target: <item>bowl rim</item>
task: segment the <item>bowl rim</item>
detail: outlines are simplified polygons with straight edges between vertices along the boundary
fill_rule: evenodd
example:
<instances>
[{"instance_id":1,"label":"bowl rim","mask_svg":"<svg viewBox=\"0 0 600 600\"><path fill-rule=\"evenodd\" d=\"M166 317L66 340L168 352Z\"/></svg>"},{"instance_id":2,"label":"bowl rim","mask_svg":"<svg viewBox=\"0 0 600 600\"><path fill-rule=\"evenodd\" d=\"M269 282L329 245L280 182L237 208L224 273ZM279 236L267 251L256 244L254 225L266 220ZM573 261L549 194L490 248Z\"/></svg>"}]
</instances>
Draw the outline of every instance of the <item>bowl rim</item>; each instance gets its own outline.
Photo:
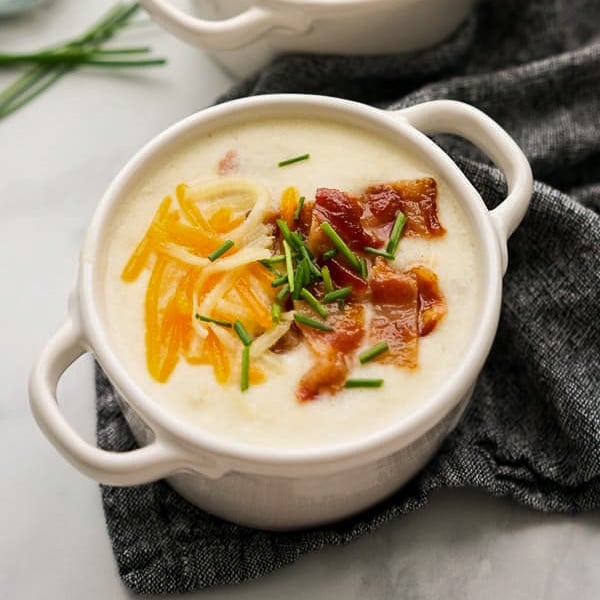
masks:
<instances>
[{"instance_id":1,"label":"bowl rim","mask_svg":"<svg viewBox=\"0 0 600 600\"><path fill-rule=\"evenodd\" d=\"M403 119L388 111L352 101L332 97L300 94L274 94L237 99L204 109L175 123L149 141L129 159L110 184L100 201L90 223L82 249L77 286L76 316L80 322L85 342L123 398L147 424L158 439L168 439L170 443L182 443L182 448L227 458L243 464L300 466L321 465L348 460L365 461L389 453L390 444L396 449L407 446L437 424L469 393L487 357L495 335L501 307L502 269L498 236L482 198L456 164L438 145ZM204 128L217 129L231 116L240 117L306 115L306 110L314 112L306 118L327 114L338 121L388 130L399 136L398 143L412 143L431 163L436 177L440 177L465 207L472 225L480 255L480 300L481 312L471 336L471 341L461 361L443 386L417 409L395 423L354 440L315 448L279 448L258 446L224 438L188 424L154 400L136 384L112 347L108 333L102 321L94 267L97 250L102 247L104 231L113 207L129 183L165 148L186 137L190 132Z\"/></svg>"}]
</instances>

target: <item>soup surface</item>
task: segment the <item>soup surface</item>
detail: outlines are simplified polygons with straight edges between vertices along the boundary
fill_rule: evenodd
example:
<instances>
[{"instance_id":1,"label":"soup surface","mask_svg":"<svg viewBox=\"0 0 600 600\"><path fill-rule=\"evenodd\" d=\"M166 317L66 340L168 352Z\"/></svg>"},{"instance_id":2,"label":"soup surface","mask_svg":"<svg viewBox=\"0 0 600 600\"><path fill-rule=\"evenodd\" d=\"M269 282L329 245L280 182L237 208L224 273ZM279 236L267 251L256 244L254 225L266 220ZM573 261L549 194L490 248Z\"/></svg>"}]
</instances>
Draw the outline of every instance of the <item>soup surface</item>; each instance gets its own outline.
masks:
<instances>
[{"instance_id":1,"label":"soup surface","mask_svg":"<svg viewBox=\"0 0 600 600\"><path fill-rule=\"evenodd\" d=\"M313 448L353 440L385 428L418 408L449 376L465 352L479 309L478 265L475 241L467 217L443 181L403 148L372 133L341 124L316 120L265 120L217 130L183 146L149 171L117 209L104 263L105 318L118 355L139 385L167 410L189 424L216 435L254 445L283 448ZM204 248L202 238L186 238L195 228L212 231ZM381 218L381 205L401 207ZM333 224L333 238L322 223ZM347 213L339 221L339 202ZM335 232L342 238L342 246L336 245ZM415 306L407 318L406 305ZM395 206L389 199L405 199Z\"/></svg>"}]
</instances>

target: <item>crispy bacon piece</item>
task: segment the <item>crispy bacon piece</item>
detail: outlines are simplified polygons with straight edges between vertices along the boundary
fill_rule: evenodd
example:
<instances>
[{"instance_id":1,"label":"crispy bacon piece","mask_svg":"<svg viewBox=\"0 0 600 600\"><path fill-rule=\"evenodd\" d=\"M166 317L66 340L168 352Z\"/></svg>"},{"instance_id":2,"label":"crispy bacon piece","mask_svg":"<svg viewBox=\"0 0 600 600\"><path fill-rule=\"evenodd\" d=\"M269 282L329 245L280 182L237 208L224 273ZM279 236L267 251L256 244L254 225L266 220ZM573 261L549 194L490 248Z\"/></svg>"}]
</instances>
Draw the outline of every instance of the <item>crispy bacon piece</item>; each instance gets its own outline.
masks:
<instances>
[{"instance_id":1,"label":"crispy bacon piece","mask_svg":"<svg viewBox=\"0 0 600 600\"><path fill-rule=\"evenodd\" d=\"M426 267L420 266L410 270L416 276L419 296L418 327L419 336L424 336L430 333L442 319L447 312L447 306L444 297L439 288L437 275Z\"/></svg>"},{"instance_id":2,"label":"crispy bacon piece","mask_svg":"<svg viewBox=\"0 0 600 600\"><path fill-rule=\"evenodd\" d=\"M359 300L363 298L368 289L368 285L366 281L350 268L348 266L334 258L325 263L329 268L332 280L336 285L338 287L352 286L352 291L349 300Z\"/></svg>"},{"instance_id":3,"label":"crispy bacon piece","mask_svg":"<svg viewBox=\"0 0 600 600\"><path fill-rule=\"evenodd\" d=\"M408 237L439 237L445 234L445 230L439 220L437 209L437 184L434 178L420 178L422 179L400 181L392 184L382 184L368 187L363 197L365 209L361 223L380 240L388 240L396 217L399 211L403 212L407 219L403 234Z\"/></svg>"},{"instance_id":4,"label":"crispy bacon piece","mask_svg":"<svg viewBox=\"0 0 600 600\"><path fill-rule=\"evenodd\" d=\"M377 360L403 367L413 368L417 367L418 349L418 292L417 277L413 272L399 273L390 268L383 258L378 257L370 273L370 282L373 304L373 315L370 328L370 338L373 343L385 341L389 344L389 351L381 355Z\"/></svg>"},{"instance_id":5,"label":"crispy bacon piece","mask_svg":"<svg viewBox=\"0 0 600 600\"><path fill-rule=\"evenodd\" d=\"M230 148L219 161L217 168L218 174L222 176L231 174L235 172L239 169L240 163L240 159L238 154L236 150Z\"/></svg>"},{"instance_id":6,"label":"crispy bacon piece","mask_svg":"<svg viewBox=\"0 0 600 600\"><path fill-rule=\"evenodd\" d=\"M312 222L308 240L308 244L312 252L317 256L331 247L331 241L321 230L320 225L324 222L329 222L333 228L342 238L351 249L360 250L366 246L381 246L381 242L365 231L361 222L363 208L358 199L339 190L326 188L318 188L316 194L316 198L312 213Z\"/></svg>"},{"instance_id":7,"label":"crispy bacon piece","mask_svg":"<svg viewBox=\"0 0 600 600\"><path fill-rule=\"evenodd\" d=\"M338 311L336 307L332 307L326 323L334 329L330 332L323 331L300 324L297 324L316 359L312 367L302 377L296 392L297 398L302 401L312 400L321 392L334 393L342 388L353 362L353 354L359 346L365 334L365 324L364 307L359 304L347 304L343 311ZM314 315L304 303L297 302L295 308L300 312L314 319Z\"/></svg>"}]
</instances>

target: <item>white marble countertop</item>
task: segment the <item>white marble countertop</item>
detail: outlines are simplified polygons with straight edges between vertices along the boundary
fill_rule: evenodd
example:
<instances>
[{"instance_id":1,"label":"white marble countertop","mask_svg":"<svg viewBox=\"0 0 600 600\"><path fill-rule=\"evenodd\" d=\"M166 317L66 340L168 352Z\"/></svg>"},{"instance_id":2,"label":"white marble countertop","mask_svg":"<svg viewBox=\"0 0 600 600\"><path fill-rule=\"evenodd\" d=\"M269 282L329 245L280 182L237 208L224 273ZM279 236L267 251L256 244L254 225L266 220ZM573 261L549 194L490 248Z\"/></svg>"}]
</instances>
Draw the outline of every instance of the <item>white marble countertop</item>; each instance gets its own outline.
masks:
<instances>
[{"instance_id":1,"label":"white marble countertop","mask_svg":"<svg viewBox=\"0 0 600 600\"><path fill-rule=\"evenodd\" d=\"M13 600L118 599L133 596L119 580L105 527L98 486L71 468L42 436L29 413L26 386L28 372L39 351L64 318L67 297L74 279L79 248L96 203L121 165L145 142L171 123L209 104L232 83L202 52L182 45L151 25L126 35L137 42L148 43L169 59L168 67L141 72L113 73L88 70L72 73L24 109L0 123L0 280L2 288L0 327L2 344L0 422L0 597ZM254 582L192 594L187 598L314 598L505 599L597 599L600 592L600 512L574 516L537 514L507 500L496 500L472 489L439 492L425 509L390 524L351 545L306 556L293 565ZM110 5L110 0L55 0L25 17L0 21L0 49L7 50L32 49L79 33ZM71 422L89 440L95 439L91 360L82 359L68 371L61 385L61 406ZM6 85L15 74L0 71L0 87Z\"/></svg>"}]
</instances>

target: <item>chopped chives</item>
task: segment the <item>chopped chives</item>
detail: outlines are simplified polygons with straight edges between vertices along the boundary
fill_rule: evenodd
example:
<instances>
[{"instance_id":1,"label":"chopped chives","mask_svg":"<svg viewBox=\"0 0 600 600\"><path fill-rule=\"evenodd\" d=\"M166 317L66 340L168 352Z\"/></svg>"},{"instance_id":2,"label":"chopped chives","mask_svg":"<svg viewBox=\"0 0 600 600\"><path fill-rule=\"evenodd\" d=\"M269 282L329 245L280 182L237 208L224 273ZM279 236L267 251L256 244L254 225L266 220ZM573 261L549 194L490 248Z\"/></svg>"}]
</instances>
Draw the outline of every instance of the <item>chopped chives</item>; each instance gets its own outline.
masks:
<instances>
[{"instance_id":1,"label":"chopped chives","mask_svg":"<svg viewBox=\"0 0 600 600\"><path fill-rule=\"evenodd\" d=\"M248 346L253 342L251 337L240 320L236 320L233 326L236 333L244 345L244 346Z\"/></svg>"},{"instance_id":2,"label":"chopped chives","mask_svg":"<svg viewBox=\"0 0 600 600\"><path fill-rule=\"evenodd\" d=\"M317 314L323 318L326 318L328 314L327 310L307 288L303 288L301 292L301 296L307 303Z\"/></svg>"},{"instance_id":3,"label":"chopped chives","mask_svg":"<svg viewBox=\"0 0 600 600\"><path fill-rule=\"evenodd\" d=\"M329 269L327 266L323 266L321 270L322 277L325 285L326 292L330 293L334 291L334 288Z\"/></svg>"},{"instance_id":4,"label":"chopped chives","mask_svg":"<svg viewBox=\"0 0 600 600\"><path fill-rule=\"evenodd\" d=\"M231 240L226 240L224 243L208 255L207 257L209 261L213 262L234 246L234 242Z\"/></svg>"},{"instance_id":5,"label":"chopped chives","mask_svg":"<svg viewBox=\"0 0 600 600\"><path fill-rule=\"evenodd\" d=\"M323 300L326 303L330 303L339 300L345 299L352 291L352 286L347 286L327 293L324 295Z\"/></svg>"},{"instance_id":6,"label":"chopped chives","mask_svg":"<svg viewBox=\"0 0 600 600\"><path fill-rule=\"evenodd\" d=\"M294 221L295 221L299 220L304 202L306 197L302 196L299 199L297 206L294 213Z\"/></svg>"},{"instance_id":7,"label":"chopped chives","mask_svg":"<svg viewBox=\"0 0 600 600\"><path fill-rule=\"evenodd\" d=\"M305 245L302 245L300 249L301 252L306 261L310 271L311 271L316 278L321 279L321 272L315 264L312 259L308 249Z\"/></svg>"},{"instance_id":8,"label":"chopped chives","mask_svg":"<svg viewBox=\"0 0 600 600\"><path fill-rule=\"evenodd\" d=\"M377 388L382 386L384 381L383 379L347 379L344 385L345 388Z\"/></svg>"},{"instance_id":9,"label":"chopped chives","mask_svg":"<svg viewBox=\"0 0 600 600\"><path fill-rule=\"evenodd\" d=\"M321 227L322 231L328 236L334 245L347 260L355 271L360 273L361 269L360 262L344 241L328 222L322 222Z\"/></svg>"},{"instance_id":10,"label":"chopped chives","mask_svg":"<svg viewBox=\"0 0 600 600\"><path fill-rule=\"evenodd\" d=\"M280 322L281 312L281 305L276 302L272 304L271 309L271 316L272 320L275 324Z\"/></svg>"},{"instance_id":11,"label":"chopped chives","mask_svg":"<svg viewBox=\"0 0 600 600\"><path fill-rule=\"evenodd\" d=\"M333 328L322 322L312 319L301 314L295 313L294 316L294 320L301 324L320 330L329 332L333 331Z\"/></svg>"},{"instance_id":12,"label":"chopped chives","mask_svg":"<svg viewBox=\"0 0 600 600\"><path fill-rule=\"evenodd\" d=\"M303 258L297 265L295 273L294 271L295 288L292 292L293 299L299 299L301 292L303 288L310 280L310 275L307 271L307 267L305 267L305 262Z\"/></svg>"},{"instance_id":13,"label":"chopped chives","mask_svg":"<svg viewBox=\"0 0 600 600\"><path fill-rule=\"evenodd\" d=\"M381 250L367 246L363 248L364 251L370 254L376 255L377 256L381 256L389 260L390 260L394 259L394 256L388 252L384 250Z\"/></svg>"},{"instance_id":14,"label":"chopped chives","mask_svg":"<svg viewBox=\"0 0 600 600\"><path fill-rule=\"evenodd\" d=\"M367 279L368 277L367 263L364 257L360 257L359 259L360 269L360 274L363 279Z\"/></svg>"},{"instance_id":15,"label":"chopped chives","mask_svg":"<svg viewBox=\"0 0 600 600\"><path fill-rule=\"evenodd\" d=\"M322 256L323 260L329 260L334 257L337 253L337 249L331 249L325 252L324 252Z\"/></svg>"},{"instance_id":16,"label":"chopped chives","mask_svg":"<svg viewBox=\"0 0 600 600\"><path fill-rule=\"evenodd\" d=\"M276 255L269 257L270 258L260 260L259 262L264 265L271 265L280 263L285 261L285 255L281 254L282 255Z\"/></svg>"},{"instance_id":17,"label":"chopped chives","mask_svg":"<svg viewBox=\"0 0 600 600\"><path fill-rule=\"evenodd\" d=\"M284 239L283 243L284 249L285 258L287 275L289 288L290 293L294 291L294 272L292 260L291 250L290 246L286 240Z\"/></svg>"},{"instance_id":18,"label":"chopped chives","mask_svg":"<svg viewBox=\"0 0 600 600\"><path fill-rule=\"evenodd\" d=\"M196 313L195 316L198 320L205 322L212 323L225 327L230 328L234 325L230 322L213 318L208 316L202 315Z\"/></svg>"},{"instance_id":19,"label":"chopped chives","mask_svg":"<svg viewBox=\"0 0 600 600\"><path fill-rule=\"evenodd\" d=\"M285 297L290 291L289 283L283 286L283 287L278 293L276 297L277 301L281 303Z\"/></svg>"},{"instance_id":20,"label":"chopped chives","mask_svg":"<svg viewBox=\"0 0 600 600\"><path fill-rule=\"evenodd\" d=\"M295 249L297 249L298 245L298 239L294 237L287 224L283 219L277 219L276 222L282 234L283 238L289 245Z\"/></svg>"},{"instance_id":21,"label":"chopped chives","mask_svg":"<svg viewBox=\"0 0 600 600\"><path fill-rule=\"evenodd\" d=\"M359 360L362 365L372 360L389 349L388 343L384 341L377 344L359 354Z\"/></svg>"},{"instance_id":22,"label":"chopped chives","mask_svg":"<svg viewBox=\"0 0 600 600\"><path fill-rule=\"evenodd\" d=\"M301 155L281 161L278 164L279 167L282 167L302 161L306 160L310 158L310 154L306 153L306 154Z\"/></svg>"},{"instance_id":23,"label":"chopped chives","mask_svg":"<svg viewBox=\"0 0 600 600\"><path fill-rule=\"evenodd\" d=\"M386 249L387 252L394 256L395 256L399 243L401 235L405 225L406 221L406 217L402 212L398 212L396 216L395 220Z\"/></svg>"},{"instance_id":24,"label":"chopped chives","mask_svg":"<svg viewBox=\"0 0 600 600\"><path fill-rule=\"evenodd\" d=\"M271 286L274 287L278 287L284 284L288 281L288 277L287 274L285 274L275 279L271 282Z\"/></svg>"},{"instance_id":25,"label":"chopped chives","mask_svg":"<svg viewBox=\"0 0 600 600\"><path fill-rule=\"evenodd\" d=\"M241 391L246 391L249 386L249 375L250 353L250 348L247 344L242 350L241 376Z\"/></svg>"}]
</instances>

